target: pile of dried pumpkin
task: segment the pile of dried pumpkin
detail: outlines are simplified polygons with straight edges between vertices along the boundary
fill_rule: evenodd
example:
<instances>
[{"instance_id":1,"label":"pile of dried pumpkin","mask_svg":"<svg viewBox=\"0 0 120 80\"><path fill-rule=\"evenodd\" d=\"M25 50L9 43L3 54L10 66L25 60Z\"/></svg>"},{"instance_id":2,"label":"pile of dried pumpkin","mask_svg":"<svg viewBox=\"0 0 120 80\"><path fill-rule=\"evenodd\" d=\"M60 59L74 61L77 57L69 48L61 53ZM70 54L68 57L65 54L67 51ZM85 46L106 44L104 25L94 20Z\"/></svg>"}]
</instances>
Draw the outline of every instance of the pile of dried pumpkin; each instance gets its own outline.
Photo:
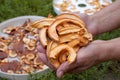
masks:
<instances>
[{"instance_id":1,"label":"pile of dried pumpkin","mask_svg":"<svg viewBox=\"0 0 120 80\"><path fill-rule=\"evenodd\" d=\"M39 38L42 45L46 50L46 54L48 59L52 65L56 68L58 68L63 62L67 61L71 64L72 63L76 60L77 53L80 48L88 44L88 43L92 41L92 34L87 31L85 24L81 19L80 17L73 14L70 14L67 13L59 15L57 17L47 18L42 19L34 22L32 25L34 27L39 28L40 32L39 30Z\"/></svg>"}]
</instances>

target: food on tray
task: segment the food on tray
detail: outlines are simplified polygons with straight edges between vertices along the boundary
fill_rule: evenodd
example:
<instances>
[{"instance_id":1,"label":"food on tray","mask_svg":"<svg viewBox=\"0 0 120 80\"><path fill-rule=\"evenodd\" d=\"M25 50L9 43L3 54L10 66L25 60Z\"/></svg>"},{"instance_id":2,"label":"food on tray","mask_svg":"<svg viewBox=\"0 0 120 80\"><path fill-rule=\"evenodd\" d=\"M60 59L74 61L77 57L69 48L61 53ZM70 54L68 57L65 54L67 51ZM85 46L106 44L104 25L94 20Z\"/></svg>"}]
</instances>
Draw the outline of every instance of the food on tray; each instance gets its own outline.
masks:
<instances>
[{"instance_id":1,"label":"food on tray","mask_svg":"<svg viewBox=\"0 0 120 80\"><path fill-rule=\"evenodd\" d=\"M27 74L31 72L35 72L41 70L42 70L42 69L44 65L40 59L39 60L38 52L36 48L38 43L40 43L38 39L39 34L39 30L36 28L32 27L32 22L31 24L30 19L27 20L29 21L26 21L23 25L17 26L13 26L6 28L3 29L3 33L8 34L8 37L0 37L0 71L6 72L12 74L16 73L17 74Z\"/></svg>"},{"instance_id":2,"label":"food on tray","mask_svg":"<svg viewBox=\"0 0 120 80\"><path fill-rule=\"evenodd\" d=\"M32 23L33 27L37 28L39 29L38 33L39 31L39 39L42 45L46 50L46 54L48 59L52 65L56 68L58 68L63 62L67 61L71 64L72 63L76 60L77 53L80 48L89 44L92 40L92 34L87 31L85 24L80 17L75 15L76 14L62 14L52 18L47 18L40 20L36 21ZM42 23L44 22L47 23L43 25ZM40 28L41 25L42 24L42 28L41 26Z\"/></svg>"},{"instance_id":3,"label":"food on tray","mask_svg":"<svg viewBox=\"0 0 120 80\"><path fill-rule=\"evenodd\" d=\"M54 5L53 5L55 10L58 14L63 13L67 13L65 12L71 13L69 12L80 13L78 14L82 13L85 13L89 15L91 15L104 8L105 7L109 6L112 2L112 0L54 0Z\"/></svg>"}]
</instances>

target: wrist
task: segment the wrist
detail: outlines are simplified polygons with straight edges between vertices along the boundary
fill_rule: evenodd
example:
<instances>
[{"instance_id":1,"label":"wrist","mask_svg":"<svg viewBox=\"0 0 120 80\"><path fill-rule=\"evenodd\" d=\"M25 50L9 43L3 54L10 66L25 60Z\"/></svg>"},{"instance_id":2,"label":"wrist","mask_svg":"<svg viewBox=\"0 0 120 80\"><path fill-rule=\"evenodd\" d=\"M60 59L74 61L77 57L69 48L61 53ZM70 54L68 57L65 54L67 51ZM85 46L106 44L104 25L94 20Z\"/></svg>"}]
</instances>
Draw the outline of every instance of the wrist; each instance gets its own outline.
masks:
<instances>
[{"instance_id":1,"label":"wrist","mask_svg":"<svg viewBox=\"0 0 120 80\"><path fill-rule=\"evenodd\" d=\"M120 47L119 49L120 42L119 44L120 38L116 38L118 39L108 40L110 41L104 41L104 42L100 44L101 54L100 52L98 60L101 62L103 62L111 60L120 60Z\"/></svg>"}]
</instances>

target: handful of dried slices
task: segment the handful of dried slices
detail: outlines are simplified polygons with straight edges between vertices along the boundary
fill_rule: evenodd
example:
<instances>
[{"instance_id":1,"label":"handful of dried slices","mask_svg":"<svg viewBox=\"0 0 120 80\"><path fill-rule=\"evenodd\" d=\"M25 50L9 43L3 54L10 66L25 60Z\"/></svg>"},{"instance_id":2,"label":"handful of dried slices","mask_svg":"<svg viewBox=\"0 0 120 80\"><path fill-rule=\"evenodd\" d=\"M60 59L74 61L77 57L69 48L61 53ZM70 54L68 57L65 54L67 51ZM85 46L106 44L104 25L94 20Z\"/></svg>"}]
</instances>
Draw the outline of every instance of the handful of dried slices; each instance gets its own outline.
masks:
<instances>
[{"instance_id":1,"label":"handful of dried slices","mask_svg":"<svg viewBox=\"0 0 120 80\"><path fill-rule=\"evenodd\" d=\"M90 42L92 41L92 34L87 31L85 24L79 17L73 14L71 14L65 13L67 14L63 14L56 16L58 17L46 18L45 18L41 20L36 21L31 25L34 27L39 28L39 39L42 45L46 50L46 53L47 57L52 65L56 68L58 68L62 62L68 61L70 64L74 62L76 58L77 52L80 48L86 45Z\"/></svg>"}]
</instances>

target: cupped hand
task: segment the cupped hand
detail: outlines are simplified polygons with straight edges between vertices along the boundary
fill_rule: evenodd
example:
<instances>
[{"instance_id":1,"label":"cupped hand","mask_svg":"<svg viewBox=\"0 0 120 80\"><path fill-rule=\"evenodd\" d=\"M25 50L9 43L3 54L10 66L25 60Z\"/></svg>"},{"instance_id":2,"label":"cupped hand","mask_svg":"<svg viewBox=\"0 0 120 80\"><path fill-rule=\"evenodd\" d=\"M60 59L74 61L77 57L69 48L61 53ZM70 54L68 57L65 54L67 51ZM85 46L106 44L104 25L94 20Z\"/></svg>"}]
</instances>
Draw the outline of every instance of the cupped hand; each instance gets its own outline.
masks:
<instances>
[{"instance_id":1,"label":"cupped hand","mask_svg":"<svg viewBox=\"0 0 120 80\"><path fill-rule=\"evenodd\" d=\"M102 41L100 41L95 41L93 42L89 45L83 48L81 48L77 54L77 60L75 61L76 62L70 65L68 62L63 63L57 70L57 76L60 77L67 72L71 70L73 70L70 72L75 72L80 70L84 70L96 64L96 59L98 48L95 47L95 45L99 44L97 43ZM81 14L80 17L85 23L86 25L86 27L90 33L92 33L94 37L97 33L97 29L93 27L97 26L96 25L97 21L93 21L91 17L92 16L84 15L86 14ZM40 58L43 62L45 64L50 67L50 69L54 70L56 69L52 66L47 58L45 51L45 50L41 45L37 47L37 48L39 52L39 56Z\"/></svg>"},{"instance_id":2,"label":"cupped hand","mask_svg":"<svg viewBox=\"0 0 120 80\"><path fill-rule=\"evenodd\" d=\"M82 48L78 51L76 61L74 63L70 64L67 62L63 62L65 63L61 64L59 68L58 68L56 73L59 78L61 77L66 73L76 73L81 72L97 64L103 62L101 61L105 60L106 56L104 56L106 55L102 56L103 52L104 54L109 53L106 51L108 50L103 47L105 45L106 41L98 40L91 42L89 45Z\"/></svg>"}]
</instances>

